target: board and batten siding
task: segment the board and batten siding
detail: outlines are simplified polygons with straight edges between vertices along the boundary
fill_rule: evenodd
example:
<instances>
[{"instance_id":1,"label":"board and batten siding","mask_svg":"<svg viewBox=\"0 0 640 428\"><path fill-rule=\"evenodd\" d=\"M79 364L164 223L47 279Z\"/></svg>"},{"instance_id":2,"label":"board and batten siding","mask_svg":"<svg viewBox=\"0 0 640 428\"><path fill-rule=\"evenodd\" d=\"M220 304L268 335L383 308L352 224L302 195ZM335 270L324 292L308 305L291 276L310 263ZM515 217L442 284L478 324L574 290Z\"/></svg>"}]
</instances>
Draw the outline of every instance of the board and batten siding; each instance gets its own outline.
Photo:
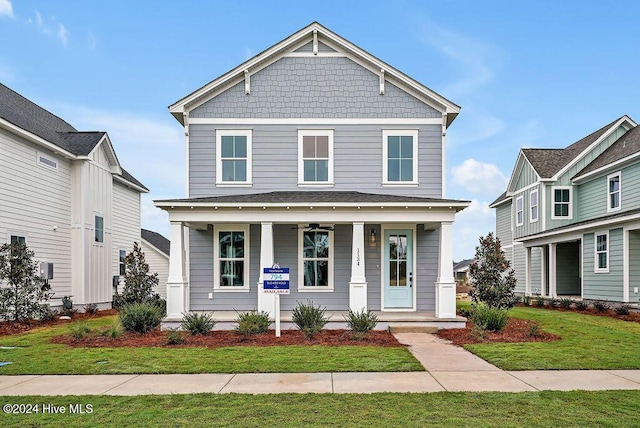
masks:
<instances>
[{"instance_id":1,"label":"board and batten siding","mask_svg":"<svg viewBox=\"0 0 640 428\"><path fill-rule=\"evenodd\" d=\"M166 286L168 277L169 267L169 256L150 244L141 238L141 246L142 250L145 254L145 259L149 266L149 271L151 274L156 273L158 274L158 287L153 291L158 293L163 299L166 299L167 290Z\"/></svg>"},{"instance_id":2,"label":"board and batten siding","mask_svg":"<svg viewBox=\"0 0 640 428\"><path fill-rule=\"evenodd\" d=\"M583 264L584 268L583 287L583 298L614 301L622 301L623 295L623 228L609 229L609 273L594 273L595 256L594 247L594 232L583 234Z\"/></svg>"},{"instance_id":3,"label":"board and batten siding","mask_svg":"<svg viewBox=\"0 0 640 428\"><path fill-rule=\"evenodd\" d=\"M324 126L280 125L227 126L192 124L189 128L189 197L199 197L268 192L276 190L285 191L318 189L298 186L298 129L334 129L334 190L442 198L442 130L440 125L414 125L409 127L396 125L344 125ZM215 151L216 129L252 129L252 187L216 187L216 155ZM383 129L418 129L418 175L419 185L414 187L386 187L382 186L383 176Z\"/></svg>"},{"instance_id":4,"label":"board and batten siding","mask_svg":"<svg viewBox=\"0 0 640 428\"><path fill-rule=\"evenodd\" d=\"M9 242L11 235L25 235L28 248L35 252L35 259L40 262L49 262L54 264L54 278L50 282L56 300L71 293L71 279L72 275L71 258L72 239L71 234L71 162L44 149L37 149L33 144L0 128L0 244ZM57 163L57 170L40 165L37 157L39 152Z\"/></svg>"},{"instance_id":5,"label":"board and batten siding","mask_svg":"<svg viewBox=\"0 0 640 428\"><path fill-rule=\"evenodd\" d=\"M141 240L140 217L140 192L114 180L113 189L113 193L112 210L113 214L112 225L112 261L111 265L112 275L116 276L119 275L119 251L124 249L128 255L133 249L133 242L140 244ZM123 284L123 277L119 279Z\"/></svg>"},{"instance_id":6,"label":"board and batten siding","mask_svg":"<svg viewBox=\"0 0 640 428\"><path fill-rule=\"evenodd\" d=\"M512 207L513 223L515 227L515 238L531 235L542 231L542 221L541 217L542 213L542 185L537 185L521 192L514 194L512 200ZM531 222L531 211L530 196L532 192L538 190L538 220ZM516 220L516 201L521 195L523 202L523 223L521 226L517 226Z\"/></svg>"},{"instance_id":7,"label":"board and batten siding","mask_svg":"<svg viewBox=\"0 0 640 428\"><path fill-rule=\"evenodd\" d=\"M598 217L607 215L608 199L608 175L619 171L613 171L582 184L578 187L579 191L578 203L579 209L579 221L592 219ZM635 163L620 170L621 194L621 207L620 211L625 211L635 209L640 207L640 163Z\"/></svg>"}]
</instances>

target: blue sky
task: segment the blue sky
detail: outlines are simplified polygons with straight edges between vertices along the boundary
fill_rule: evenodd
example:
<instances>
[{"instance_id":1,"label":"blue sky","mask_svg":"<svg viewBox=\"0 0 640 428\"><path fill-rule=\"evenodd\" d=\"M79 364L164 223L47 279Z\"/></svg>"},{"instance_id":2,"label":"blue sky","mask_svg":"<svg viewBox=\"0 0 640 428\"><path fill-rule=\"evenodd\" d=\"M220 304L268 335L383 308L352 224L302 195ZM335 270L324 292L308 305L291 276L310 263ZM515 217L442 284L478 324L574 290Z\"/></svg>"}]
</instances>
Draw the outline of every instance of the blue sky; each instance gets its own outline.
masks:
<instances>
[{"instance_id":1,"label":"blue sky","mask_svg":"<svg viewBox=\"0 0 640 428\"><path fill-rule=\"evenodd\" d=\"M637 23L640 2L620 1L613 6L601 1L376 1L170 1L0 0L0 81L83 131L108 131L122 164L152 191L143 197L142 226L168 235L167 217L153 206L152 200L184 195L184 139L180 125L167 111L168 105L315 20L463 107L447 136L447 197L473 200L472 206L458 216L455 226L454 259L473 257L478 236L494 229L494 213L487 205L503 191L520 147L564 147L624 114L640 121L640 85L637 78L640 67L640 27Z\"/></svg>"}]
</instances>

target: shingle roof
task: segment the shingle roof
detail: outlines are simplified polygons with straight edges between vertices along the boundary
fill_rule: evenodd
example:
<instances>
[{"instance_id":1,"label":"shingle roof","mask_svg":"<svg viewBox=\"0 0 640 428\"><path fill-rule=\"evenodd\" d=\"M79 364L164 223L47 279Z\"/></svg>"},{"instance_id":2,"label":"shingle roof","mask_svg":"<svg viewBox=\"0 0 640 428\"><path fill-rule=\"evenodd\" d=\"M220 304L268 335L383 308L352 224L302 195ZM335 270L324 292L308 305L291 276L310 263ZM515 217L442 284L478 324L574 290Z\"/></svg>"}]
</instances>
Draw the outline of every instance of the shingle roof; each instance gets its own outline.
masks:
<instances>
[{"instance_id":1,"label":"shingle roof","mask_svg":"<svg viewBox=\"0 0 640 428\"><path fill-rule=\"evenodd\" d=\"M378 194L365 193L353 191L279 191L274 192L251 194L218 196L183 199L176 199L157 201L168 203L174 202L199 203L324 203L378 203L393 202L452 203L470 202L461 200L429 198L421 197Z\"/></svg>"},{"instance_id":2,"label":"shingle roof","mask_svg":"<svg viewBox=\"0 0 640 428\"><path fill-rule=\"evenodd\" d=\"M141 229L141 237L145 240L168 256L170 253L170 241L159 233L145 229Z\"/></svg>"},{"instance_id":3,"label":"shingle roof","mask_svg":"<svg viewBox=\"0 0 640 428\"><path fill-rule=\"evenodd\" d=\"M497 198L491 203L489 205L490 207L500 202L501 202L507 198L507 191L505 191Z\"/></svg>"},{"instance_id":4,"label":"shingle roof","mask_svg":"<svg viewBox=\"0 0 640 428\"><path fill-rule=\"evenodd\" d=\"M127 181L131 183L148 191L150 190L145 186L128 172L123 168L121 168L122 174L122 178Z\"/></svg>"},{"instance_id":5,"label":"shingle roof","mask_svg":"<svg viewBox=\"0 0 640 428\"><path fill-rule=\"evenodd\" d=\"M615 142L594 160L574 176L573 178L578 177L598 169L634 154L640 152L640 126L637 126L626 133Z\"/></svg>"},{"instance_id":6,"label":"shingle roof","mask_svg":"<svg viewBox=\"0 0 640 428\"><path fill-rule=\"evenodd\" d=\"M71 152L80 156L88 156L95 147L106 134L106 132L58 132L59 136L65 141L66 141Z\"/></svg>"}]
</instances>

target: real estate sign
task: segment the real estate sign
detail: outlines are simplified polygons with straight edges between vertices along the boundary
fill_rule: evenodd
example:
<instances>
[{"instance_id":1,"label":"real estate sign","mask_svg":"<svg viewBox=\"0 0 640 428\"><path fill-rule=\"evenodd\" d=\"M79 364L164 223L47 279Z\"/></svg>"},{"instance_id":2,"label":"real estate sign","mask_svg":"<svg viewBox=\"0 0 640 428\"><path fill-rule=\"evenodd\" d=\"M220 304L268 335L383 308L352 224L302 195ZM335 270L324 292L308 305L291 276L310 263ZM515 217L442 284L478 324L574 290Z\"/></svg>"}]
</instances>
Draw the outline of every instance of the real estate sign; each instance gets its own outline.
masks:
<instances>
[{"instance_id":1,"label":"real estate sign","mask_svg":"<svg viewBox=\"0 0 640 428\"><path fill-rule=\"evenodd\" d=\"M265 293L278 294L289 294L290 285L289 280L289 268L263 268L264 282L263 287Z\"/></svg>"}]
</instances>

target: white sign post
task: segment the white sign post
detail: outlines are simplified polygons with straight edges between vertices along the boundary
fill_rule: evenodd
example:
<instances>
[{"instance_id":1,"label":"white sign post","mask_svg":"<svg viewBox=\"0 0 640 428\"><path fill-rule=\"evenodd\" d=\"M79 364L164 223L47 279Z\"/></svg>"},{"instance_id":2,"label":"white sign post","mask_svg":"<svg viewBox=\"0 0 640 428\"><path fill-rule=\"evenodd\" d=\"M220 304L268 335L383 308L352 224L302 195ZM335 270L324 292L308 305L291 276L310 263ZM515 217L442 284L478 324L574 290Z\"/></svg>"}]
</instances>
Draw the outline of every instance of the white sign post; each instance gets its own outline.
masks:
<instances>
[{"instance_id":1,"label":"white sign post","mask_svg":"<svg viewBox=\"0 0 640 428\"><path fill-rule=\"evenodd\" d=\"M276 337L281 337L280 316L280 294L289 294L289 268L281 268L277 265L275 265L271 268L263 268L264 280L263 288L265 293L270 293L275 294L275 317Z\"/></svg>"}]
</instances>

